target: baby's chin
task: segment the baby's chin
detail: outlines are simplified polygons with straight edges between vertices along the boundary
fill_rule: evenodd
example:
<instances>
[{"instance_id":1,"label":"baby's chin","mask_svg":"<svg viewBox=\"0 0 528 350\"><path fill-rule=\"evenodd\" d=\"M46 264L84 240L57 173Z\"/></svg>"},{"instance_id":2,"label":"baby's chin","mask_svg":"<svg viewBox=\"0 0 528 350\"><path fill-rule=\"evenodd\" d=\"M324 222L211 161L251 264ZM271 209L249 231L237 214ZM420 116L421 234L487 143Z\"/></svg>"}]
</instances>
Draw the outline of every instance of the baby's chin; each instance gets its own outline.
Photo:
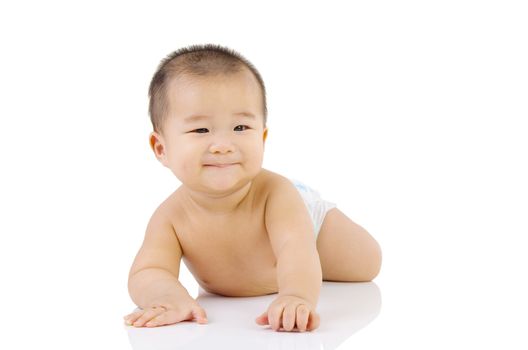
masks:
<instances>
[{"instance_id":1,"label":"baby's chin","mask_svg":"<svg viewBox=\"0 0 528 350\"><path fill-rule=\"evenodd\" d=\"M213 194L226 194L231 193L244 187L247 183L251 181L251 178L242 177L217 176L218 177L209 178L202 182L201 184L206 192Z\"/></svg>"}]
</instances>

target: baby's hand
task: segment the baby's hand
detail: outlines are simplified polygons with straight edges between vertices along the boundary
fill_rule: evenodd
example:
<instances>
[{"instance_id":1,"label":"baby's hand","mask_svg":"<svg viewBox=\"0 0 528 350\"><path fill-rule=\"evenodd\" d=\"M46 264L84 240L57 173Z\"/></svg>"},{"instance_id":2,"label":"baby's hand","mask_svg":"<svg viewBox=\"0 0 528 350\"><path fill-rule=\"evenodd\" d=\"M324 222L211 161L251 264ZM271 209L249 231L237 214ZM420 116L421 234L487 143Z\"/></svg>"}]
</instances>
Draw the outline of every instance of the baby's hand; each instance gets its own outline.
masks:
<instances>
[{"instance_id":1,"label":"baby's hand","mask_svg":"<svg viewBox=\"0 0 528 350\"><path fill-rule=\"evenodd\" d=\"M166 304L154 306L134 312L124 317L125 321L127 325L132 325L136 327L153 327L174 324L182 321L195 319L199 324L207 324L207 317L204 309L200 307L198 303L193 300L192 302L175 305Z\"/></svg>"},{"instance_id":2,"label":"baby's hand","mask_svg":"<svg viewBox=\"0 0 528 350\"><path fill-rule=\"evenodd\" d=\"M281 328L288 331L296 330L302 332L306 330L311 331L319 327L320 317L315 311L313 306L307 301L301 298L294 296L278 296L272 303L266 312L261 315L256 319L256 323L260 325L270 325L273 330L277 331Z\"/></svg>"}]
</instances>

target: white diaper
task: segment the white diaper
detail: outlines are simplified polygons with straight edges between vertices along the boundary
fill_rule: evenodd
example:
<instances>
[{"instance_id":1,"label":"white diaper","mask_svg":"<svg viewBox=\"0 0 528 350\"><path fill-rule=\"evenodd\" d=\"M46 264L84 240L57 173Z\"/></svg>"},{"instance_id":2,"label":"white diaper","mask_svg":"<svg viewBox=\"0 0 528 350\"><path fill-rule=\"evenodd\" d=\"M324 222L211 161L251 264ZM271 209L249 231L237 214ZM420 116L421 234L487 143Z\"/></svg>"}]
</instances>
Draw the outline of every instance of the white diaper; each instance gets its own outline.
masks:
<instances>
[{"instance_id":1,"label":"white diaper","mask_svg":"<svg viewBox=\"0 0 528 350\"><path fill-rule=\"evenodd\" d=\"M311 188L300 181L293 179L289 179L295 186L301 195L307 208L314 225L314 231L316 236L318 235L323 222L327 212L331 209L336 207L337 204L323 200L320 195L317 191Z\"/></svg>"}]
</instances>

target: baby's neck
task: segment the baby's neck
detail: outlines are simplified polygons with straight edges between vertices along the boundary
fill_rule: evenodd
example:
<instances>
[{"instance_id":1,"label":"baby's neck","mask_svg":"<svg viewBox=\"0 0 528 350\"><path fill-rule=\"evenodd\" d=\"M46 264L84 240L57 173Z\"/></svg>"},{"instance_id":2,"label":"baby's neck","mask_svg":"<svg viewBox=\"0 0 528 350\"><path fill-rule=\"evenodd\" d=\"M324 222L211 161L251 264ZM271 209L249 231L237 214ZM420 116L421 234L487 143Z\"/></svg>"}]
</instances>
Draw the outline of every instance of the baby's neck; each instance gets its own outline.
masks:
<instances>
[{"instance_id":1,"label":"baby's neck","mask_svg":"<svg viewBox=\"0 0 528 350\"><path fill-rule=\"evenodd\" d=\"M232 193L221 196L216 196L201 192L196 192L184 186L182 194L186 201L191 207L207 214L218 215L226 215L235 212L238 207L244 200L247 196L251 188L252 182L249 182L248 184Z\"/></svg>"}]
</instances>

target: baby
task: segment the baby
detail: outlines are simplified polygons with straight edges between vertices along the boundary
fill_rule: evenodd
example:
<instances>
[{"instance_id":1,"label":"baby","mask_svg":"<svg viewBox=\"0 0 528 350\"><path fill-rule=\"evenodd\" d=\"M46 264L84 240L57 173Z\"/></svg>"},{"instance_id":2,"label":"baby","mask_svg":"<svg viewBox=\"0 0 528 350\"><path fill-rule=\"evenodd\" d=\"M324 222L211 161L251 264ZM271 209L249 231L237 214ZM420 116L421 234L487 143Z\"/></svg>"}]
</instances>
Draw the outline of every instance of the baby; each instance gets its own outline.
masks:
<instances>
[{"instance_id":1,"label":"baby","mask_svg":"<svg viewBox=\"0 0 528 350\"><path fill-rule=\"evenodd\" d=\"M143 243L130 269L128 287L131 298L141 310L125 316L126 323L138 327L152 327L172 324L187 320L207 323L206 312L178 281L181 259L205 291L225 296L254 296L278 293L273 302L255 321L260 325L270 325L273 330L309 332L321 324L316 309L322 281L370 281L379 273L381 262L381 252L378 244L368 232L350 219L331 203L323 200L316 191L303 184L262 168L264 147L268 131L265 87L259 72L247 59L231 49L209 44L191 46L174 52L162 61L152 79L149 90L149 111L154 130L150 135L150 145L157 159L183 183L157 207L148 223Z\"/></svg>"}]
</instances>

